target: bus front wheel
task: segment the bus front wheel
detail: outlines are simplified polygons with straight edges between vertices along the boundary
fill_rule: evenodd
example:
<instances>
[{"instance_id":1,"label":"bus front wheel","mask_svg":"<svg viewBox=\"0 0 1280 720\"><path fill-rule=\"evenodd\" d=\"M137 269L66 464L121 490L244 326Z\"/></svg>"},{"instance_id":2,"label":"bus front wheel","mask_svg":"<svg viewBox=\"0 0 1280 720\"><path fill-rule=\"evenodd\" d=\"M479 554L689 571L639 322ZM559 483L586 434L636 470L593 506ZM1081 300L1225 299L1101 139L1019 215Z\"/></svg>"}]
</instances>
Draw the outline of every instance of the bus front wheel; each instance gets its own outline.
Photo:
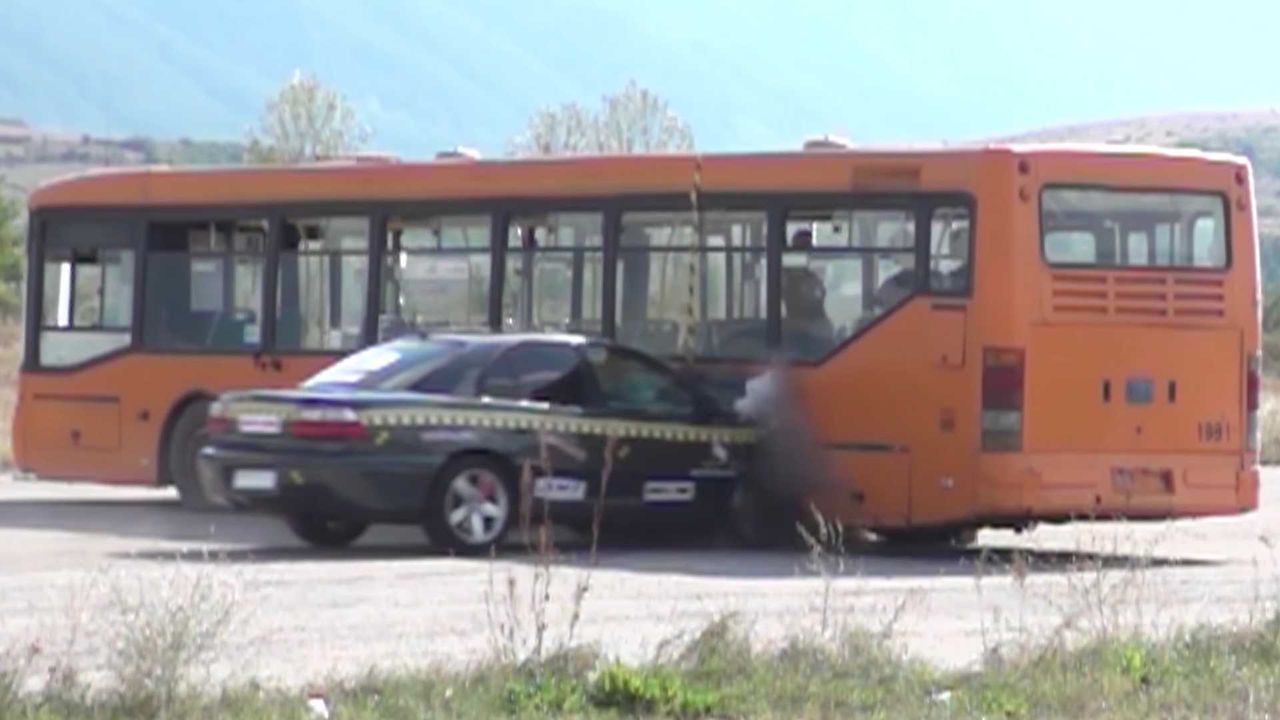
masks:
<instances>
[{"instance_id":1,"label":"bus front wheel","mask_svg":"<svg viewBox=\"0 0 1280 720\"><path fill-rule=\"evenodd\" d=\"M182 411L171 430L166 453L167 472L169 480L177 487L182 505L191 510L207 510L215 508L200 484L197 474L196 462L198 455L208 438L205 424L209 406L209 401L200 400L190 404Z\"/></svg>"}]
</instances>

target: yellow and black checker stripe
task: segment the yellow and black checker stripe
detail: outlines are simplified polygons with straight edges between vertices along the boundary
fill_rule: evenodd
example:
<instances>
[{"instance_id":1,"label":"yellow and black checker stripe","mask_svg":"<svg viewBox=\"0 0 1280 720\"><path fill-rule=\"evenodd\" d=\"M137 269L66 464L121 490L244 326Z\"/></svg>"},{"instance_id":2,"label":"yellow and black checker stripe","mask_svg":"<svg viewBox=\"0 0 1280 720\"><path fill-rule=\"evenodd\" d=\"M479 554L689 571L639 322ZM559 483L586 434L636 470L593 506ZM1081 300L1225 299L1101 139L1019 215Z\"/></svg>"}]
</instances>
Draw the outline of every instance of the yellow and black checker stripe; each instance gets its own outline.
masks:
<instances>
[{"instance_id":1,"label":"yellow and black checker stripe","mask_svg":"<svg viewBox=\"0 0 1280 720\"><path fill-rule=\"evenodd\" d=\"M515 431L547 432L614 437L621 439L647 439L670 442L699 443L749 444L757 439L756 429L747 427L699 425L684 423L641 421L586 417L572 414L455 407L395 407L358 410L362 422L370 428L384 429L440 427L455 427ZM233 404L228 413L234 417L250 415L268 415L278 417L285 423L296 414L296 407L285 404L244 402Z\"/></svg>"}]
</instances>

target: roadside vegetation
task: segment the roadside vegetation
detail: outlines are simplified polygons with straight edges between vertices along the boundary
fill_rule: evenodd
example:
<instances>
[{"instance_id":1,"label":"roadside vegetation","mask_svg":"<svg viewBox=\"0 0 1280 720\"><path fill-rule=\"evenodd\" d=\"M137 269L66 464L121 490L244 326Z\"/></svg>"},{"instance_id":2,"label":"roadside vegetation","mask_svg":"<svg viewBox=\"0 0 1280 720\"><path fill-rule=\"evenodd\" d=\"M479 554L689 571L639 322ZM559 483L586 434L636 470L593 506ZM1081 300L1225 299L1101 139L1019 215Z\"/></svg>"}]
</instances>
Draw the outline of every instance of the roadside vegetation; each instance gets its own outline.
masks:
<instances>
[{"instance_id":1,"label":"roadside vegetation","mask_svg":"<svg viewBox=\"0 0 1280 720\"><path fill-rule=\"evenodd\" d=\"M196 575L171 583L159 599L147 599L139 585L123 595L112 585L116 632L105 642L108 673L94 683L37 643L0 654L0 718L523 718L560 717L593 718L1035 718L1268 717L1280 712L1280 617L1237 628L1197 628L1154 639L1103 626L1079 643L1067 643L1061 635L1023 646L1014 654L991 653L978 668L942 670L900 653L890 633L848 627L828 633L805 633L766 647L752 642L749 628L730 615L715 619L690 639L667 645L646 662L624 664L587 646L567 646L524 659L498 658L461 670L420 668L323 682L301 688L275 688L246 684L223 688L201 680L210 654L235 627L235 594Z\"/></svg>"}]
</instances>

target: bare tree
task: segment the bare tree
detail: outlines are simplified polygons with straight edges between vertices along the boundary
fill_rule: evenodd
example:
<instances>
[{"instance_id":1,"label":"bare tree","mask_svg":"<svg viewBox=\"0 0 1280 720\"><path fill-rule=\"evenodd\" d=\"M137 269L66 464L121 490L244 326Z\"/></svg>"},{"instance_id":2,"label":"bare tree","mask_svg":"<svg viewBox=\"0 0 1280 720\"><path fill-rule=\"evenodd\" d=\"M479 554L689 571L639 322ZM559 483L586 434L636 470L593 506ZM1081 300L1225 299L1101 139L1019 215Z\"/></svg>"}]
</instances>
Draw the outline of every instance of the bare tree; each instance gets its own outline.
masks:
<instances>
[{"instance_id":1,"label":"bare tree","mask_svg":"<svg viewBox=\"0 0 1280 720\"><path fill-rule=\"evenodd\" d=\"M525 133L513 141L513 154L543 156L585 154L598 152L594 117L590 111L575 103L568 103L558 107L541 109L530 118Z\"/></svg>"},{"instance_id":2,"label":"bare tree","mask_svg":"<svg viewBox=\"0 0 1280 720\"><path fill-rule=\"evenodd\" d=\"M634 80L629 82L622 92L605 98L601 114L597 119L600 146L607 152L626 153L640 153L693 150L693 138L690 126L670 110L666 101L650 91L639 87Z\"/></svg>"},{"instance_id":3,"label":"bare tree","mask_svg":"<svg viewBox=\"0 0 1280 720\"><path fill-rule=\"evenodd\" d=\"M600 108L595 113L574 102L539 110L530 118L525 131L511 142L511 153L520 156L538 156L615 153L627 154L693 150L693 135L689 125L670 109L665 100L631 80L621 92L603 97Z\"/></svg>"},{"instance_id":4,"label":"bare tree","mask_svg":"<svg viewBox=\"0 0 1280 720\"><path fill-rule=\"evenodd\" d=\"M359 122L356 112L341 93L325 86L314 76L297 72L268 102L258 126L249 136L248 157L252 162L271 163L306 162L360 150L368 139L369 131Z\"/></svg>"},{"instance_id":5,"label":"bare tree","mask_svg":"<svg viewBox=\"0 0 1280 720\"><path fill-rule=\"evenodd\" d=\"M0 190L0 320L12 320L20 314L21 306L21 291L24 268L23 234L21 224L22 211L19 202L5 195Z\"/></svg>"}]
</instances>

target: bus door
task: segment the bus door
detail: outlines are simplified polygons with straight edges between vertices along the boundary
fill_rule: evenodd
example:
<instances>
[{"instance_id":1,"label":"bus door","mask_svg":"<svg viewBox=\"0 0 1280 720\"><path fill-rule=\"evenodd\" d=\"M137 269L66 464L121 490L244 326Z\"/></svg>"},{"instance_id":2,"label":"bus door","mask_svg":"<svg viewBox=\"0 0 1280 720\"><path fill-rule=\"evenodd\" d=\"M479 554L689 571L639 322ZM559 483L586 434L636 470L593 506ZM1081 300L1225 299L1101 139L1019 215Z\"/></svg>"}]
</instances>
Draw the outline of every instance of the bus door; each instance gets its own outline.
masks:
<instances>
[{"instance_id":1,"label":"bus door","mask_svg":"<svg viewBox=\"0 0 1280 720\"><path fill-rule=\"evenodd\" d=\"M972 469L976 456L961 410L971 405L971 389L966 369L972 363L965 350L968 325L971 277L971 228L969 210L959 206L932 208L928 230L925 284L928 296L919 299L923 320L919 336L925 340L919 385L924 403L911 465L910 525L927 525L946 521L967 513L975 498Z\"/></svg>"},{"instance_id":2,"label":"bus door","mask_svg":"<svg viewBox=\"0 0 1280 720\"><path fill-rule=\"evenodd\" d=\"M38 268L39 312L28 312L28 323L38 324L34 349L28 348L27 371L19 401L21 424L16 444L20 456L41 460L41 466L30 468L49 477L88 477L101 474L104 460L120 450L122 442L121 354L132 345L136 256L133 229L129 222L61 218L36 221L36 242L32 244L33 266Z\"/></svg>"}]
</instances>

